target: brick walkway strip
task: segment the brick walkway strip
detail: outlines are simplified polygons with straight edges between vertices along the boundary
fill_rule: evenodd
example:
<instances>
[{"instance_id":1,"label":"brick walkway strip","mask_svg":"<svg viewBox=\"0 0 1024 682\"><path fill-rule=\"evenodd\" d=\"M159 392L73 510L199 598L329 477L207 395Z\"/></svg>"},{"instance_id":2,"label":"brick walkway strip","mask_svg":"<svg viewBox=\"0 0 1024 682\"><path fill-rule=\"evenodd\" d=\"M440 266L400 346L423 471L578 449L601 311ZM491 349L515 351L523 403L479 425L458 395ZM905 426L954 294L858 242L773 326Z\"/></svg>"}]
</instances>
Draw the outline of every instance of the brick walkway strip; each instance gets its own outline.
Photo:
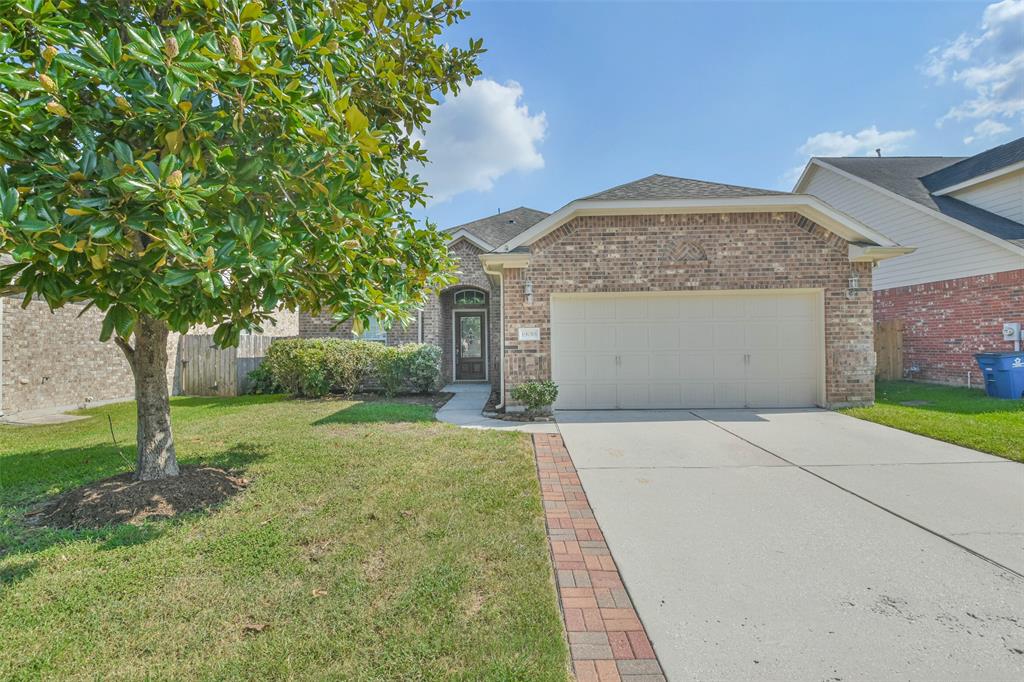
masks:
<instances>
[{"instance_id":1,"label":"brick walkway strip","mask_svg":"<svg viewBox=\"0 0 1024 682\"><path fill-rule=\"evenodd\" d=\"M665 677L645 630L624 587L621 577L581 485L576 470L560 436L556 434L534 434L533 440L551 553L557 579L557 589L575 674L579 682L665 682Z\"/></svg>"}]
</instances>

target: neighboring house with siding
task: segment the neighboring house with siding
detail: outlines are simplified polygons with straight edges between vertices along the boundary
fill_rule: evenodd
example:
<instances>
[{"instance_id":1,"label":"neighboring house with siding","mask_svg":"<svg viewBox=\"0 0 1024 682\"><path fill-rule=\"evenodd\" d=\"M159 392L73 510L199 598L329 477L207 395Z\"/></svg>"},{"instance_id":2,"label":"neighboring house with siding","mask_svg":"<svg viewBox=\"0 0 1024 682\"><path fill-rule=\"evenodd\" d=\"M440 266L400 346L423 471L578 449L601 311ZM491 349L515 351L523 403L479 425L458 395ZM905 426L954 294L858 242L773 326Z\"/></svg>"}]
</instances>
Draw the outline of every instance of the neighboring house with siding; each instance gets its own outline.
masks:
<instances>
[{"instance_id":1,"label":"neighboring house with siding","mask_svg":"<svg viewBox=\"0 0 1024 682\"><path fill-rule=\"evenodd\" d=\"M1013 350L1001 337L1002 322L1024 322L1024 137L970 157L848 157L811 159L793 191L815 196L897 242L918 247L912 255L879 263L873 274L875 320L902 320L904 372L911 379L953 384L982 384L973 355L978 352Z\"/></svg>"}]
</instances>

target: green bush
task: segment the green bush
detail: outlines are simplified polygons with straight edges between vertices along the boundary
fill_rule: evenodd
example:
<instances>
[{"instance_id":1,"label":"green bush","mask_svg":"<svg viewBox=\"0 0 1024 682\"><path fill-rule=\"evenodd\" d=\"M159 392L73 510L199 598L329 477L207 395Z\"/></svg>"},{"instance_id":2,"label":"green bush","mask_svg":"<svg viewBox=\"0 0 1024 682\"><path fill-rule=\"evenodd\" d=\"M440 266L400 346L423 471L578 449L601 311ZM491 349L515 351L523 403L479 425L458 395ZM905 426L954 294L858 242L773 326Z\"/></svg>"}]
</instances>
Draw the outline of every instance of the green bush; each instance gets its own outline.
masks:
<instances>
[{"instance_id":1,"label":"green bush","mask_svg":"<svg viewBox=\"0 0 1024 682\"><path fill-rule=\"evenodd\" d=\"M386 346L379 343L357 340L327 339L296 339L278 339L270 347L259 370L264 370L268 378L257 376L260 386L273 384L292 395L304 397L319 397L335 391L350 395L368 387L378 387L389 397L407 390L426 392L436 390L440 381L440 348L425 344L408 344L400 346Z\"/></svg>"},{"instance_id":2,"label":"green bush","mask_svg":"<svg viewBox=\"0 0 1024 682\"><path fill-rule=\"evenodd\" d=\"M510 395L515 401L525 404L532 413L548 407L554 403L558 395L558 389L556 384L548 379L543 381L529 381L512 388Z\"/></svg>"},{"instance_id":3,"label":"green bush","mask_svg":"<svg viewBox=\"0 0 1024 682\"><path fill-rule=\"evenodd\" d=\"M432 393L440 387L441 375L440 371L442 351L438 346L427 344L409 345L412 346L406 369L409 382L417 393Z\"/></svg>"},{"instance_id":4,"label":"green bush","mask_svg":"<svg viewBox=\"0 0 1024 682\"><path fill-rule=\"evenodd\" d=\"M284 390L274 378L269 368L262 364L248 373L249 387L249 392L255 394L271 394L280 393Z\"/></svg>"}]
</instances>

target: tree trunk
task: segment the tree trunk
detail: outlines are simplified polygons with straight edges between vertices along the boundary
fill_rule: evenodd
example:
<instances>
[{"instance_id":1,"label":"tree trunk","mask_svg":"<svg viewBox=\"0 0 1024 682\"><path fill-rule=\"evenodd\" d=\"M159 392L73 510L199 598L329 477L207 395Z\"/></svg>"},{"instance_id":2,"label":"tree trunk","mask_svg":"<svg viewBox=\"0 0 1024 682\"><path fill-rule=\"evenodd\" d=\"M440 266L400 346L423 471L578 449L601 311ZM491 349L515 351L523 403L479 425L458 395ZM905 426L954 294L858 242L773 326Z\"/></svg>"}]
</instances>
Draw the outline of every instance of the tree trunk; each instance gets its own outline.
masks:
<instances>
[{"instance_id":1,"label":"tree trunk","mask_svg":"<svg viewBox=\"0 0 1024 682\"><path fill-rule=\"evenodd\" d=\"M126 354L134 376L137 407L137 455L135 476L137 480L152 480L179 475L179 469L176 459L170 419L169 394L166 374L168 327L165 322L141 315L134 333L134 347L119 339L118 344Z\"/></svg>"}]
</instances>

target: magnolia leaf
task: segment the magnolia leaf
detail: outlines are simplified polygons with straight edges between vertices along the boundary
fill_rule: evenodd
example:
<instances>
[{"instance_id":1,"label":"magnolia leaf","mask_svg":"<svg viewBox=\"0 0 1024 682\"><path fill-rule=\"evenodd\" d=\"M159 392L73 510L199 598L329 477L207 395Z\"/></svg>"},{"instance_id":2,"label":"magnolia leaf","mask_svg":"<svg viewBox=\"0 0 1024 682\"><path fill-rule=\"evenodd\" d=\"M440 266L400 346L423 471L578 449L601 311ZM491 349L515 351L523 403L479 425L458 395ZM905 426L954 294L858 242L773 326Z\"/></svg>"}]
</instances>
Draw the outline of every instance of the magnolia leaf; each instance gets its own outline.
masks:
<instances>
[{"instance_id":1,"label":"magnolia leaf","mask_svg":"<svg viewBox=\"0 0 1024 682\"><path fill-rule=\"evenodd\" d=\"M363 114L357 106L353 104L346 109L344 116L349 130L353 133L358 133L367 129L369 124L367 117Z\"/></svg>"},{"instance_id":2,"label":"magnolia leaf","mask_svg":"<svg viewBox=\"0 0 1024 682\"><path fill-rule=\"evenodd\" d=\"M263 14L263 5L259 2L249 2L244 7L239 18L243 22L258 18Z\"/></svg>"}]
</instances>

